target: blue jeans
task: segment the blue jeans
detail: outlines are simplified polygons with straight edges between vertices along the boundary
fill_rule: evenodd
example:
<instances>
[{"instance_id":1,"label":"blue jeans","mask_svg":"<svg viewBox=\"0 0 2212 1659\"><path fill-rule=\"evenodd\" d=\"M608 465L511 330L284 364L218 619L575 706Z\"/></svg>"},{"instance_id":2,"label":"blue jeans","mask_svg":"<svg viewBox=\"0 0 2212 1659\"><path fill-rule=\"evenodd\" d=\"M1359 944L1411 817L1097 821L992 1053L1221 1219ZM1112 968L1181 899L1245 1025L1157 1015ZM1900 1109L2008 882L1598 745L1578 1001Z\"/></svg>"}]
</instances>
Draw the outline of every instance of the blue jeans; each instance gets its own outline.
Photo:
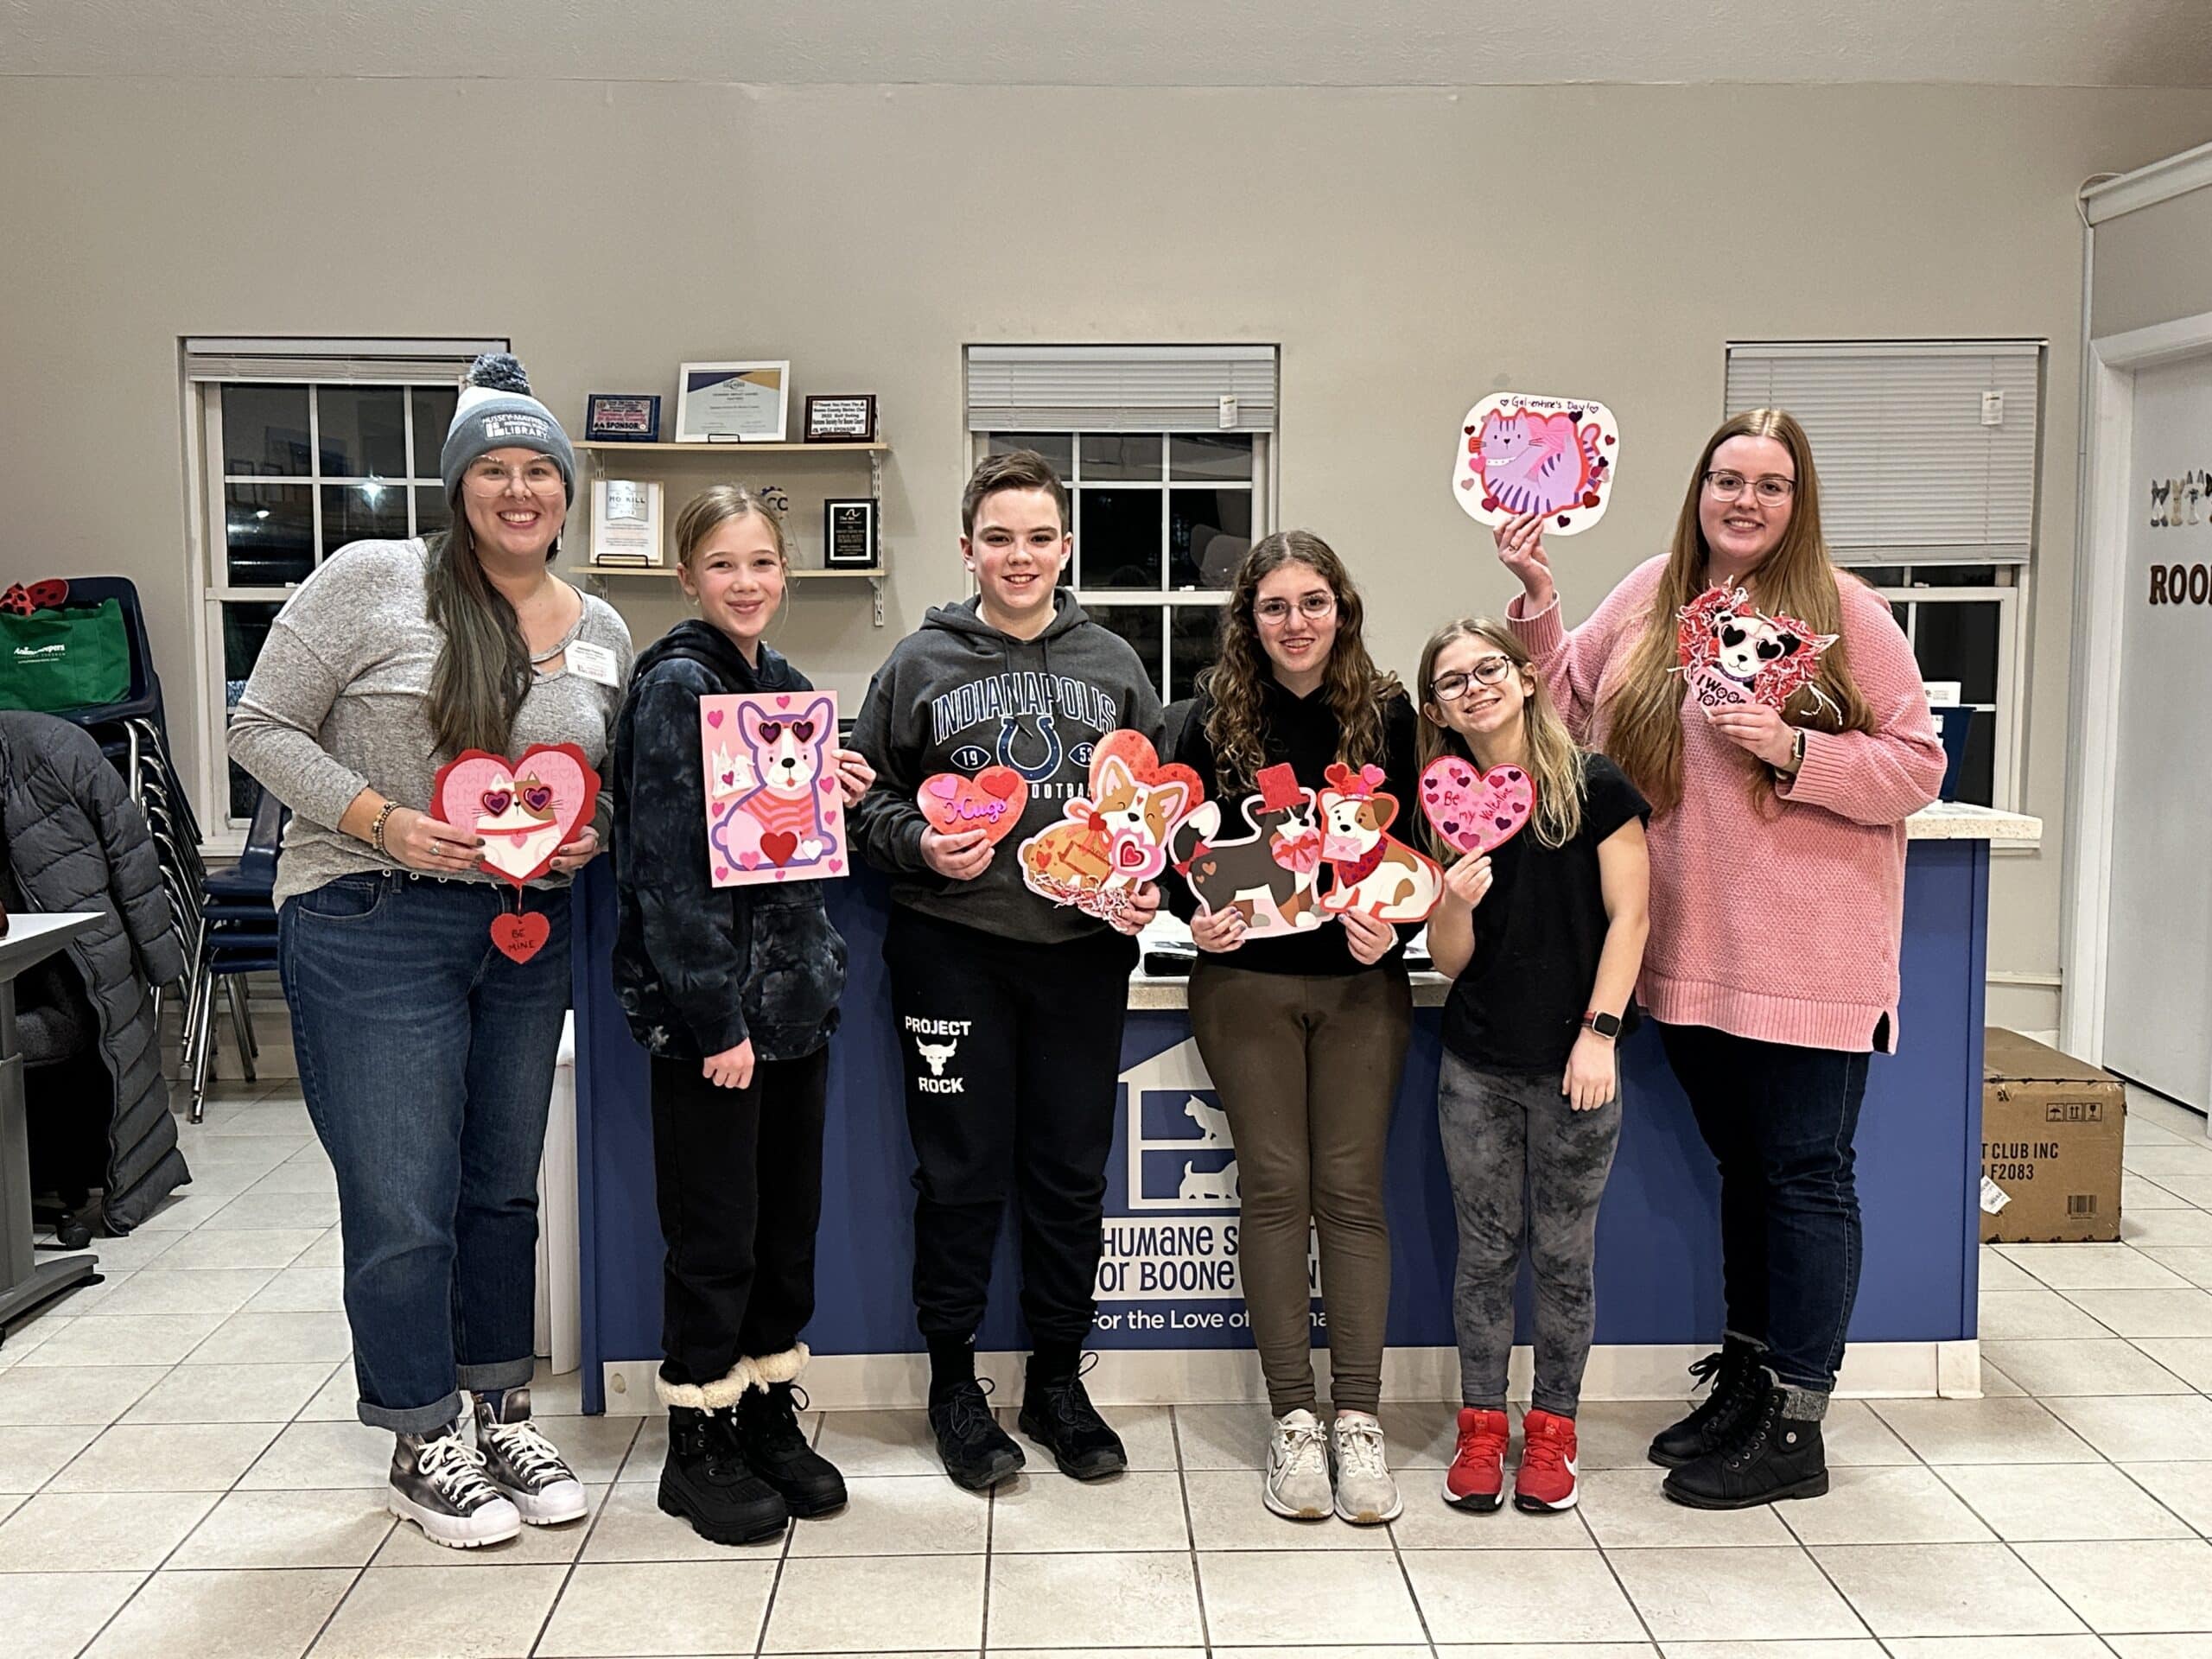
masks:
<instances>
[{"instance_id":1,"label":"blue jeans","mask_svg":"<svg viewBox=\"0 0 2212 1659\"><path fill-rule=\"evenodd\" d=\"M307 1110L337 1173L344 1251L344 1299L353 1334L360 1421L397 1432L421 1433L452 1421L464 1405L461 1393L527 1383L533 1370L537 1184L563 1023L570 995L569 893L531 890L524 906L550 918L551 934L528 963L514 963L491 943L492 919L514 905L512 888L393 874L348 874L286 901L281 912L281 966Z\"/></svg>"},{"instance_id":2,"label":"blue jeans","mask_svg":"<svg viewBox=\"0 0 2212 1659\"><path fill-rule=\"evenodd\" d=\"M1768 1346L1766 1363L1785 1385L1823 1392L1834 1388L1860 1275L1864 1235L1855 1186L1853 1141L1868 1073L1869 1054L1766 1043L1701 1027L1659 1026L1669 1065L1688 1096L1700 1131L1719 1165L1724 1294L1728 1331Z\"/></svg>"}]
</instances>

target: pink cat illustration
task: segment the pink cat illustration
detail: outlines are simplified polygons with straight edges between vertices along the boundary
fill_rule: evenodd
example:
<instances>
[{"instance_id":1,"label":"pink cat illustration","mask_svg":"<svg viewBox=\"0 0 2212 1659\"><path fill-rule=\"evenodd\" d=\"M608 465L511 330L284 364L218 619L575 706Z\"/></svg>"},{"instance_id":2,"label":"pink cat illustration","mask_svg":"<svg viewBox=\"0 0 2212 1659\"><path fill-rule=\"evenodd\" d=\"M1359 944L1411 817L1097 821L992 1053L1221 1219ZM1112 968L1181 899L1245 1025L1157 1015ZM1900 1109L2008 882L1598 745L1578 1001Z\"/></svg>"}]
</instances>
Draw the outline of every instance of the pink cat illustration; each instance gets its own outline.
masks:
<instances>
[{"instance_id":1,"label":"pink cat illustration","mask_svg":"<svg viewBox=\"0 0 2212 1659\"><path fill-rule=\"evenodd\" d=\"M1482 505L1486 511L1549 514L1576 506L1596 508L1608 460L1600 451L1596 425L1579 423L1573 414L1493 410L1484 416L1478 431L1467 437L1471 468L1482 481Z\"/></svg>"}]
</instances>

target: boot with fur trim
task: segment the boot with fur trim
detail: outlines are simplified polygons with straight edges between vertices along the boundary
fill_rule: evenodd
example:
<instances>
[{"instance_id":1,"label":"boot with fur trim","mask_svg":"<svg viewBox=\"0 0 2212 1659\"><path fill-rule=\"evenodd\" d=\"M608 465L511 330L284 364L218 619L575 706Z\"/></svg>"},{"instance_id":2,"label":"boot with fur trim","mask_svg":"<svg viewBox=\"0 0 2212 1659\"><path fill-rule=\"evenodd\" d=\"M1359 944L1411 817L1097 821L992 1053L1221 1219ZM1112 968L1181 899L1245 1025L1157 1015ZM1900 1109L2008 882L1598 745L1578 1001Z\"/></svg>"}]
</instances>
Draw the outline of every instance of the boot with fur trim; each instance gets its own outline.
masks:
<instances>
[{"instance_id":1,"label":"boot with fur trim","mask_svg":"<svg viewBox=\"0 0 2212 1659\"><path fill-rule=\"evenodd\" d=\"M741 1361L729 1376L707 1385L658 1383L659 1393L670 1413L669 1446L658 1487L658 1508L689 1522L700 1535L716 1544L736 1546L778 1537L788 1525L789 1511L781 1495L747 1465L737 1425L735 1404L753 1378L748 1362Z\"/></svg>"},{"instance_id":2,"label":"boot with fur trim","mask_svg":"<svg viewBox=\"0 0 2212 1659\"><path fill-rule=\"evenodd\" d=\"M812 1448L797 1417L804 1406L804 1395L795 1395L795 1379L805 1363L808 1350L802 1344L785 1353L758 1357L750 1362L759 1382L743 1395L736 1409L736 1422L747 1465L781 1495L791 1516L807 1519L831 1513L845 1505L848 1493L840 1471Z\"/></svg>"}]
</instances>

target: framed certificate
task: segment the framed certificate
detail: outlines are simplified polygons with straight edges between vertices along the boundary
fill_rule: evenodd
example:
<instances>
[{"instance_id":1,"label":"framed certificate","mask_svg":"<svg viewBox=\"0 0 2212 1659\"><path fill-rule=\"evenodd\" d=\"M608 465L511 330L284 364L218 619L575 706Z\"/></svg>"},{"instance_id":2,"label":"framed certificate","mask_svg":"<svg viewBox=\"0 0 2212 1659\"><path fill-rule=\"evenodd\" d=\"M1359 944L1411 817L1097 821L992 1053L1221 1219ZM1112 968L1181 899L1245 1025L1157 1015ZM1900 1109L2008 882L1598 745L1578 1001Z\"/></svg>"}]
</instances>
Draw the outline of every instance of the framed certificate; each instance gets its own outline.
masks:
<instances>
[{"instance_id":1,"label":"framed certificate","mask_svg":"<svg viewBox=\"0 0 2212 1659\"><path fill-rule=\"evenodd\" d=\"M656 566L662 563L662 484L658 481L594 478L592 484L592 531L588 562L594 565Z\"/></svg>"},{"instance_id":2,"label":"framed certificate","mask_svg":"<svg viewBox=\"0 0 2212 1659\"><path fill-rule=\"evenodd\" d=\"M828 499L824 504L825 566L831 569L870 569L877 567L876 518L877 503L872 498Z\"/></svg>"},{"instance_id":3,"label":"framed certificate","mask_svg":"<svg viewBox=\"0 0 2212 1659\"><path fill-rule=\"evenodd\" d=\"M695 362L680 365L676 441L679 442L779 442L785 440L790 361L777 361Z\"/></svg>"},{"instance_id":4,"label":"framed certificate","mask_svg":"<svg viewBox=\"0 0 2212 1659\"><path fill-rule=\"evenodd\" d=\"M804 401L804 442L869 442L874 440L876 419L874 394L810 395Z\"/></svg>"},{"instance_id":5,"label":"framed certificate","mask_svg":"<svg viewBox=\"0 0 2212 1659\"><path fill-rule=\"evenodd\" d=\"M588 394L587 399L586 442L652 442L658 441L662 399L658 394Z\"/></svg>"}]
</instances>

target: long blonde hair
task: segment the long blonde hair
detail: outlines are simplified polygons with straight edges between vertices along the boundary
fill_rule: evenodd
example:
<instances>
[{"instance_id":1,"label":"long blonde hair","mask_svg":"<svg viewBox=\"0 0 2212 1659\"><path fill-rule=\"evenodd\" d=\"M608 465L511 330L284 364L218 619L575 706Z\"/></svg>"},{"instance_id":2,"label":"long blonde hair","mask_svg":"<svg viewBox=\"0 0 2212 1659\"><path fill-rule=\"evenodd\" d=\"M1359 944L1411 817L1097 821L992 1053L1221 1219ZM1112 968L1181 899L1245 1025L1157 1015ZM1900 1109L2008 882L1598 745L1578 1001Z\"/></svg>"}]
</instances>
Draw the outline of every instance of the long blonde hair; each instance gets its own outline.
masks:
<instances>
[{"instance_id":1,"label":"long blonde hair","mask_svg":"<svg viewBox=\"0 0 2212 1659\"><path fill-rule=\"evenodd\" d=\"M1323 677L1323 693L1339 728L1339 760L1354 768L1384 761L1385 703L1399 686L1394 675L1376 669L1362 638L1363 605L1342 561L1321 537L1297 529L1269 535L1251 548L1235 573L1228 601L1221 607L1217 661L1198 677L1198 685L1211 704L1205 730L1214 753L1218 778L1207 785L1227 795L1251 789L1256 772L1266 765L1262 695L1273 671L1260 639L1254 611L1258 584L1272 572L1294 562L1311 569L1329 585L1336 605L1336 632Z\"/></svg>"},{"instance_id":2,"label":"long blonde hair","mask_svg":"<svg viewBox=\"0 0 2212 1659\"><path fill-rule=\"evenodd\" d=\"M1839 574L1830 559L1821 527L1819 485L1808 439L1798 420L1783 410L1758 408L1731 416L1709 437L1691 472L1665 568L1643 630L1618 685L1606 695L1603 710L1604 748L1658 811L1678 805L1682 791L1681 679L1674 671L1678 664L1678 613L1712 584L1699 505L1713 454L1725 442L1739 435L1774 439L1789 451L1796 474L1793 509L1781 541L1754 571L1759 609L1796 617L1816 633L1839 636L1821 657L1817 688L1801 689L1783 711L1791 723L1828 731L1874 729L1875 719L1851 675L1842 628ZM1770 775L1746 755L1747 780L1756 804L1770 810L1777 805Z\"/></svg>"},{"instance_id":3,"label":"long blonde hair","mask_svg":"<svg viewBox=\"0 0 2212 1659\"><path fill-rule=\"evenodd\" d=\"M1487 618L1462 618L1444 625L1427 642L1420 658L1417 682L1421 715L1418 735L1418 766L1421 772L1446 753L1473 763L1475 760L1464 737L1447 724L1432 691L1436 661L1445 649L1462 639L1478 639L1508 658L1527 693L1522 712L1524 762L1537 790L1533 830L1540 845L1554 849L1573 840L1582 827L1586 753L1574 742L1528 651L1506 626ZM1458 850L1446 844L1433 823L1423 823L1430 852L1442 861L1458 857Z\"/></svg>"},{"instance_id":4,"label":"long blonde hair","mask_svg":"<svg viewBox=\"0 0 2212 1659\"><path fill-rule=\"evenodd\" d=\"M675 532L678 565L690 573L701 546L721 524L748 514L757 515L766 523L773 538L778 556L788 573L790 563L785 527L780 514L751 489L735 483L723 483L702 490L685 503L676 521Z\"/></svg>"}]
</instances>

